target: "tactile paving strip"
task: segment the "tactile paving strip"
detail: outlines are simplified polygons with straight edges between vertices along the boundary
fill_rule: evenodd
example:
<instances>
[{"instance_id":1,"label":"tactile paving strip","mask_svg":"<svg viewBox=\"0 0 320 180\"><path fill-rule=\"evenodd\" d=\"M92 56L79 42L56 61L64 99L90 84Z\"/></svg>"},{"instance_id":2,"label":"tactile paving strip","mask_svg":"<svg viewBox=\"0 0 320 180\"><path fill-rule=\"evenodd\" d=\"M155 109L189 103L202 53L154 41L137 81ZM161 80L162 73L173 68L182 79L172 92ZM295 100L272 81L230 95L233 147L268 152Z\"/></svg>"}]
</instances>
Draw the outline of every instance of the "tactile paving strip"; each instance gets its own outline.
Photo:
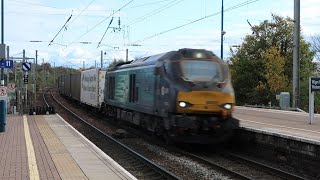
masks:
<instances>
[{"instance_id":1,"label":"tactile paving strip","mask_svg":"<svg viewBox=\"0 0 320 180\"><path fill-rule=\"evenodd\" d=\"M55 164L58 171L62 179L68 179L72 180L73 179L75 180L88 179L82 171L64 146L56 136L52 129L49 126L42 116L36 116L35 119L37 126L44 141Z\"/></svg>"}]
</instances>

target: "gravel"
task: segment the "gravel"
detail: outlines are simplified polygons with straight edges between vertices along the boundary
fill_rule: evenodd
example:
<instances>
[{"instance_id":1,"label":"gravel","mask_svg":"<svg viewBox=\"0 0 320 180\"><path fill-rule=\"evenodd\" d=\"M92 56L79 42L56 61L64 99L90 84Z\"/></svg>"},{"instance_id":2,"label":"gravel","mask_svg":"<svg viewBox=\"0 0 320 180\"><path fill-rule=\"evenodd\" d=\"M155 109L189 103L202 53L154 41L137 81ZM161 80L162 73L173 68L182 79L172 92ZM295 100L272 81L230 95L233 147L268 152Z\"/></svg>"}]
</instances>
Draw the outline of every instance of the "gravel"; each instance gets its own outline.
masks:
<instances>
[{"instance_id":1,"label":"gravel","mask_svg":"<svg viewBox=\"0 0 320 180\"><path fill-rule=\"evenodd\" d=\"M166 149L156 145L154 145L144 141L143 139L138 139L126 139L120 140L124 143L148 158L164 167L168 170L174 173L183 179L189 180L210 179L216 179L227 180L231 178L220 173L206 166L207 165L200 164L185 156L178 154L170 152Z\"/></svg>"}]
</instances>

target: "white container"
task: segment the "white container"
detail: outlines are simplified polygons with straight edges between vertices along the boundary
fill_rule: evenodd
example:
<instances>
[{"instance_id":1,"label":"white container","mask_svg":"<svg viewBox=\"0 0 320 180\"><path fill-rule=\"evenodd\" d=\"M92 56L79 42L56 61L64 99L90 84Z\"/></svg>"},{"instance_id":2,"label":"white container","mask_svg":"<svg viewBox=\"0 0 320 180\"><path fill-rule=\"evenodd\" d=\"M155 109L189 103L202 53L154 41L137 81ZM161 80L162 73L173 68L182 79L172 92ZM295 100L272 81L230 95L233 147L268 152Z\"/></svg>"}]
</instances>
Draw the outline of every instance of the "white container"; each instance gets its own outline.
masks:
<instances>
[{"instance_id":1,"label":"white container","mask_svg":"<svg viewBox=\"0 0 320 180\"><path fill-rule=\"evenodd\" d=\"M81 72L81 98L80 98L82 103L95 107L100 109L102 102L103 104L104 98L104 92L105 76L106 72L105 70L97 69L92 69Z\"/></svg>"}]
</instances>

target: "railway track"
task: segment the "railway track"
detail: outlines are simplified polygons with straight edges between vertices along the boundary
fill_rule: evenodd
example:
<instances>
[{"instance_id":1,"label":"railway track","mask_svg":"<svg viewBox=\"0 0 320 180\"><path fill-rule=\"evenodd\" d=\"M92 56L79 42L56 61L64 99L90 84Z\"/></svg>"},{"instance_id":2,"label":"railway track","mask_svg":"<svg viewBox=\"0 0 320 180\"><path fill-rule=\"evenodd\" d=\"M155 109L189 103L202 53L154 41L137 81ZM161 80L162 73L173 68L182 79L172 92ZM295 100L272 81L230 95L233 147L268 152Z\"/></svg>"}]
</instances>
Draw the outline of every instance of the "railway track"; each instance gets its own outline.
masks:
<instances>
[{"instance_id":1,"label":"railway track","mask_svg":"<svg viewBox=\"0 0 320 180\"><path fill-rule=\"evenodd\" d=\"M91 141L95 144L103 151L111 157L117 162L134 176L139 179L180 179L179 177L156 164L151 161L145 157L136 152L127 146L108 135L89 123L84 119L80 117L66 107L53 96L52 92L44 91L43 96L45 103L49 106L50 104L54 102L66 111L72 115L72 121L77 124L77 129ZM49 103L46 97L50 93L50 97L54 100ZM57 108L59 106L54 106Z\"/></svg>"},{"instance_id":2,"label":"railway track","mask_svg":"<svg viewBox=\"0 0 320 180\"><path fill-rule=\"evenodd\" d=\"M245 158L235 154L227 153L220 154L216 153L206 154L194 154L186 152L173 148L172 152L173 151L183 156L189 157L195 161L205 165L213 169L217 170L223 174L236 179L303 179L303 178L262 164ZM169 172L169 176L167 175L161 175L164 173L156 173L159 171L154 169L160 167L151 161L152 165L148 165L149 162L145 162L145 160L150 161L145 157L141 160L139 160L139 157L133 157L137 155L132 149L128 150L124 150L120 147L116 147L113 145L109 145L114 143L113 140L118 141L113 138L107 135L105 138L104 133L94 127L90 128L86 127L89 123L76 115L72 112L71 112L77 121L83 122L83 127L79 129L77 128L80 132L84 134L101 149L109 155L114 159L121 165L131 173L139 179L178 179L180 178ZM120 146L124 146L128 149L128 144L127 146L120 142ZM123 156L122 153L129 154L128 157ZM127 151L133 151L134 155L132 155L129 153ZM43 95L45 100L46 91ZM46 101L47 106L50 105ZM110 138L112 140L104 140ZM51 92L51 97L54 97ZM170 177L171 174L174 177ZM119 152L122 152L120 155ZM61 106L63 106L60 102ZM151 166L151 170L149 170Z\"/></svg>"},{"instance_id":3,"label":"railway track","mask_svg":"<svg viewBox=\"0 0 320 180\"><path fill-rule=\"evenodd\" d=\"M195 160L201 162L232 176L238 179L252 180L259 179L281 179L300 180L304 180L305 178L272 167L246 158L240 155L235 154L231 153L217 154L196 154L187 152L183 152L186 156L190 157Z\"/></svg>"},{"instance_id":4,"label":"railway track","mask_svg":"<svg viewBox=\"0 0 320 180\"><path fill-rule=\"evenodd\" d=\"M252 166L254 167L270 173L283 178L286 179L304 180L306 178L301 177L291 173L283 171L279 169L277 169L273 167L266 165L256 161L252 160L240 155L232 153L228 153L227 156L231 157L234 160L239 162L243 162L250 166Z\"/></svg>"}]
</instances>

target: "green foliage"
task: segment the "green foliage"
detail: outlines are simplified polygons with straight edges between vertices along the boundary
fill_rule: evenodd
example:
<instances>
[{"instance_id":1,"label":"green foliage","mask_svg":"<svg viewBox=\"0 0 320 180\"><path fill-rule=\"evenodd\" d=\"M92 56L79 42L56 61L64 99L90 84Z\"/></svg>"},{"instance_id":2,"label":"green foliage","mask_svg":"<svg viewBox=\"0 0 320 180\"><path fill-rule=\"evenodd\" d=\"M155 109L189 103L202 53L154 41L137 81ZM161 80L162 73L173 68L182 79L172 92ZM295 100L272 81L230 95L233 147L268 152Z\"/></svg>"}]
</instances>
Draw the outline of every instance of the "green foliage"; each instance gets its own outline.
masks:
<instances>
[{"instance_id":1,"label":"green foliage","mask_svg":"<svg viewBox=\"0 0 320 180\"><path fill-rule=\"evenodd\" d=\"M37 90L41 89L44 87L54 87L56 86L57 78L62 75L65 74L76 73L80 73L79 70L63 67L62 66L58 67L53 67L48 63L45 63L37 66L36 68L34 63L31 66L31 71L28 72L29 75L28 80L28 89L31 90L33 89L34 79L33 81L34 76L34 72L35 68L37 69L37 71L36 86ZM11 82L15 82L18 88L19 87L24 86L23 81L23 72L21 69L22 66L20 62L15 64L15 69L12 69L12 73L10 73L9 80ZM16 74L16 81L15 81L14 74Z\"/></svg>"},{"instance_id":2,"label":"green foliage","mask_svg":"<svg viewBox=\"0 0 320 180\"><path fill-rule=\"evenodd\" d=\"M272 92L270 93L275 93L284 91L288 91L288 82L284 74L284 70L285 60L281 55L279 50L275 47L272 47L266 51L265 56L266 61L265 64L265 76L267 84L268 90Z\"/></svg>"},{"instance_id":3,"label":"green foliage","mask_svg":"<svg viewBox=\"0 0 320 180\"><path fill-rule=\"evenodd\" d=\"M239 48L235 51L231 50L231 72L236 95L236 100L239 105L246 104L267 104L271 101L274 105L276 102L275 95L283 91L289 91L292 96L293 43L293 30L294 24L292 19L274 15L272 15L272 21L265 21L256 26L252 26L253 34L251 35L247 35ZM312 61L315 55L314 51L311 50L311 45L301 37L300 44L300 83L301 107L305 109L308 107L308 87L307 83L310 75L312 75L316 70L316 65Z\"/></svg>"},{"instance_id":4,"label":"green foliage","mask_svg":"<svg viewBox=\"0 0 320 180\"><path fill-rule=\"evenodd\" d=\"M317 53L317 57L316 55L318 62L320 59L320 35L316 36L313 36L312 39L312 46L313 50Z\"/></svg>"}]
</instances>

